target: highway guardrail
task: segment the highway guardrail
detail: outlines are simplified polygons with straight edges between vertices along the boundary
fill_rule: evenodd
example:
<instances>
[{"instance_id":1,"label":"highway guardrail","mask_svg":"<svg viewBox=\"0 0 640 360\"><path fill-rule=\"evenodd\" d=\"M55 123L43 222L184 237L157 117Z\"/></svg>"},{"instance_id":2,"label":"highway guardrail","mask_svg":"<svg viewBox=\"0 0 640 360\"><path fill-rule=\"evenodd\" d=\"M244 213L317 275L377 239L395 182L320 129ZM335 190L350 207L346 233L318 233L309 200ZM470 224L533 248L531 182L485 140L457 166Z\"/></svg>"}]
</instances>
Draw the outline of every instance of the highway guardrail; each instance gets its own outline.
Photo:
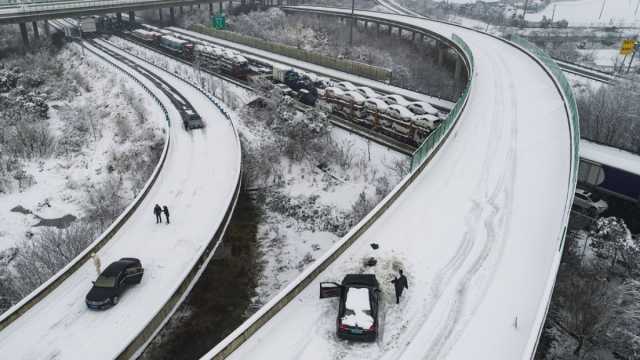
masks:
<instances>
[{"instance_id":1,"label":"highway guardrail","mask_svg":"<svg viewBox=\"0 0 640 360\"><path fill-rule=\"evenodd\" d=\"M346 235L324 255L311 266L303 271L298 277L273 299L266 304L246 321L237 329L224 339L203 357L203 359L224 359L239 347L300 293L323 271L351 246L369 228L375 223L421 173L451 133L467 102L473 76L474 66L473 58L467 58L471 53L468 47L461 38L454 36L453 42L449 41L451 45L461 56L468 72L468 82L462 96L456 105L456 109L448 120L450 125L442 127L441 133L433 137L422 149L417 151L415 165L410 174L406 177L363 219Z\"/></svg>"}]
</instances>

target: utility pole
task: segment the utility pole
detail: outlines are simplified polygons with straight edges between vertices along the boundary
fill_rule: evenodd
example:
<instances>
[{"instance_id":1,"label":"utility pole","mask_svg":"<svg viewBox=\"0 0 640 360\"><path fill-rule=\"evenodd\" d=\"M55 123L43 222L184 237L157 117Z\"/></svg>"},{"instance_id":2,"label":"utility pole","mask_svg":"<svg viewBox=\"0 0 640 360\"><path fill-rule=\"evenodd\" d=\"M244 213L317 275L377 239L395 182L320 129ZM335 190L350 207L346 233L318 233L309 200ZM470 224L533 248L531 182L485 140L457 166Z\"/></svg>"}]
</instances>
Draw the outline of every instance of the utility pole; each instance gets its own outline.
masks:
<instances>
[{"instance_id":1,"label":"utility pole","mask_svg":"<svg viewBox=\"0 0 640 360\"><path fill-rule=\"evenodd\" d=\"M552 25L555 17L555 16L557 5L558 4L554 4L554 6L551 19L551 20Z\"/></svg>"},{"instance_id":2,"label":"utility pole","mask_svg":"<svg viewBox=\"0 0 640 360\"><path fill-rule=\"evenodd\" d=\"M523 12L522 20L524 21L525 19L528 6L528 4L529 0L525 0L525 2Z\"/></svg>"},{"instance_id":3,"label":"utility pole","mask_svg":"<svg viewBox=\"0 0 640 360\"><path fill-rule=\"evenodd\" d=\"M637 14L638 10L640 6L640 0L638 0L634 13L634 18Z\"/></svg>"},{"instance_id":4,"label":"utility pole","mask_svg":"<svg viewBox=\"0 0 640 360\"><path fill-rule=\"evenodd\" d=\"M634 59L636 54L638 50L638 43L636 39L636 43L634 49L634 50L627 68L627 71L625 72L629 73L630 70Z\"/></svg>"},{"instance_id":5,"label":"utility pole","mask_svg":"<svg viewBox=\"0 0 640 360\"><path fill-rule=\"evenodd\" d=\"M355 0L352 0L351 16L350 33L349 42L349 46L352 47L353 35L353 29L355 18L354 19L354 14Z\"/></svg>"},{"instance_id":6,"label":"utility pole","mask_svg":"<svg viewBox=\"0 0 640 360\"><path fill-rule=\"evenodd\" d=\"M603 13L606 3L606 0L603 0L603 2L599 16L598 20L599 18L600 20Z\"/></svg>"}]
</instances>

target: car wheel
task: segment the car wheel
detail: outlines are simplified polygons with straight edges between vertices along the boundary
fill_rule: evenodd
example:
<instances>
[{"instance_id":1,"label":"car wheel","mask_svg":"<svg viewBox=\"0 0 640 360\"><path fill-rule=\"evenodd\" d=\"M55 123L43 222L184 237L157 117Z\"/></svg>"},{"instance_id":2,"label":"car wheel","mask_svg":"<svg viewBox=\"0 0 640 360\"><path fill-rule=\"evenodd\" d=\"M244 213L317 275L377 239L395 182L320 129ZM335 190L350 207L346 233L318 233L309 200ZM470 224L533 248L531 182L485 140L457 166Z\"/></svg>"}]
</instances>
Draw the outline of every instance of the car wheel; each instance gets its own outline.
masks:
<instances>
[{"instance_id":1,"label":"car wheel","mask_svg":"<svg viewBox=\"0 0 640 360\"><path fill-rule=\"evenodd\" d=\"M597 208L593 207L588 209L588 214L592 217L597 217L598 213L598 212Z\"/></svg>"},{"instance_id":2,"label":"car wheel","mask_svg":"<svg viewBox=\"0 0 640 360\"><path fill-rule=\"evenodd\" d=\"M119 297L118 296L114 296L112 299L113 306L114 305L116 305L118 303L119 299Z\"/></svg>"}]
</instances>

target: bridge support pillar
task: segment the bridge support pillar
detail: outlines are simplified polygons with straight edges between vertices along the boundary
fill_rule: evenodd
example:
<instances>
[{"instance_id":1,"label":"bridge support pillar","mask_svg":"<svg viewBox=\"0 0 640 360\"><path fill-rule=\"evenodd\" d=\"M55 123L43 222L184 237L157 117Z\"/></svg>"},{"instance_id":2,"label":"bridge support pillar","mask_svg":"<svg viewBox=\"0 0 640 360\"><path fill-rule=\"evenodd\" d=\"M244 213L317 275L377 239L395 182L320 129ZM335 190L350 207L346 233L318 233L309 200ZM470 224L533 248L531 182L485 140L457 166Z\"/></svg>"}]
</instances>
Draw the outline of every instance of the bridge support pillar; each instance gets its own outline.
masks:
<instances>
[{"instance_id":1,"label":"bridge support pillar","mask_svg":"<svg viewBox=\"0 0 640 360\"><path fill-rule=\"evenodd\" d=\"M34 38L36 41L39 40L39 33L38 26L36 21L33 21L32 24L34 36Z\"/></svg>"},{"instance_id":2,"label":"bridge support pillar","mask_svg":"<svg viewBox=\"0 0 640 360\"><path fill-rule=\"evenodd\" d=\"M378 22L376 22L376 30L379 35L380 32L380 23Z\"/></svg>"},{"instance_id":3,"label":"bridge support pillar","mask_svg":"<svg viewBox=\"0 0 640 360\"><path fill-rule=\"evenodd\" d=\"M135 11L129 11L128 14L129 18L129 22L131 23L135 23Z\"/></svg>"},{"instance_id":4,"label":"bridge support pillar","mask_svg":"<svg viewBox=\"0 0 640 360\"><path fill-rule=\"evenodd\" d=\"M232 5L232 0L229 0L228 7L230 9L231 9L233 4Z\"/></svg>"},{"instance_id":5,"label":"bridge support pillar","mask_svg":"<svg viewBox=\"0 0 640 360\"><path fill-rule=\"evenodd\" d=\"M184 15L184 10L183 6L180 6L179 8L181 16L183 13Z\"/></svg>"},{"instance_id":6,"label":"bridge support pillar","mask_svg":"<svg viewBox=\"0 0 640 360\"><path fill-rule=\"evenodd\" d=\"M364 22L364 27L366 31L368 28L368 22L366 19Z\"/></svg>"},{"instance_id":7,"label":"bridge support pillar","mask_svg":"<svg viewBox=\"0 0 640 360\"><path fill-rule=\"evenodd\" d=\"M421 34L420 37L420 43L424 43L424 39L425 35L423 34Z\"/></svg>"},{"instance_id":8,"label":"bridge support pillar","mask_svg":"<svg viewBox=\"0 0 640 360\"><path fill-rule=\"evenodd\" d=\"M29 47L29 40L28 35L27 28L25 23L20 23L19 25L21 34L23 41L24 47L27 48Z\"/></svg>"},{"instance_id":9,"label":"bridge support pillar","mask_svg":"<svg viewBox=\"0 0 640 360\"><path fill-rule=\"evenodd\" d=\"M454 76L454 80L458 81L460 79L461 75L461 71L462 67L461 60L458 58L456 58L455 63Z\"/></svg>"},{"instance_id":10,"label":"bridge support pillar","mask_svg":"<svg viewBox=\"0 0 640 360\"><path fill-rule=\"evenodd\" d=\"M223 12L223 0L219 0L219 13L222 14Z\"/></svg>"},{"instance_id":11,"label":"bridge support pillar","mask_svg":"<svg viewBox=\"0 0 640 360\"><path fill-rule=\"evenodd\" d=\"M390 25L388 25L388 35L391 36L392 32L392 26Z\"/></svg>"},{"instance_id":12,"label":"bridge support pillar","mask_svg":"<svg viewBox=\"0 0 640 360\"><path fill-rule=\"evenodd\" d=\"M116 15L117 21L120 23L122 20L122 16L121 12L117 12Z\"/></svg>"},{"instance_id":13,"label":"bridge support pillar","mask_svg":"<svg viewBox=\"0 0 640 360\"><path fill-rule=\"evenodd\" d=\"M170 7L170 23L171 25L175 25L175 11L173 7Z\"/></svg>"},{"instance_id":14,"label":"bridge support pillar","mask_svg":"<svg viewBox=\"0 0 640 360\"><path fill-rule=\"evenodd\" d=\"M163 24L163 11L161 10L163 10L161 7L159 10L158 8L159 14L160 25L161 24Z\"/></svg>"},{"instance_id":15,"label":"bridge support pillar","mask_svg":"<svg viewBox=\"0 0 640 360\"><path fill-rule=\"evenodd\" d=\"M48 37L50 36L50 29L48 20L45 19L44 22L44 26L45 36Z\"/></svg>"},{"instance_id":16,"label":"bridge support pillar","mask_svg":"<svg viewBox=\"0 0 640 360\"><path fill-rule=\"evenodd\" d=\"M399 38L402 38L402 28L398 27L398 34Z\"/></svg>"},{"instance_id":17,"label":"bridge support pillar","mask_svg":"<svg viewBox=\"0 0 640 360\"><path fill-rule=\"evenodd\" d=\"M416 37L416 32L412 32L412 39L411 37L412 42L414 42Z\"/></svg>"}]
</instances>

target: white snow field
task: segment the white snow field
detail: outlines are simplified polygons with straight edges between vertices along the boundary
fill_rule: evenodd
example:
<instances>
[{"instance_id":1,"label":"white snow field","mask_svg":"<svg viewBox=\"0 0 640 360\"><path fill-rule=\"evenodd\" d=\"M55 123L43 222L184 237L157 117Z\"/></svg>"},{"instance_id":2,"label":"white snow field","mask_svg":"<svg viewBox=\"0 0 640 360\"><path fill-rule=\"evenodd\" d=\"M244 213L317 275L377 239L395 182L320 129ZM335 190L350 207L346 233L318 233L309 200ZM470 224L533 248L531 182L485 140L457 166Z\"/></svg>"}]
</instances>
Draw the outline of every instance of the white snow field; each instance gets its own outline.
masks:
<instances>
[{"instance_id":1,"label":"white snow field","mask_svg":"<svg viewBox=\"0 0 640 360\"><path fill-rule=\"evenodd\" d=\"M559 1L550 3L545 9L540 12L534 13L527 13L526 20L533 21L537 21L541 20L543 16L557 20L565 19L569 22L569 26L636 26L640 25L640 3L636 0L580 0L576 1Z\"/></svg>"},{"instance_id":2,"label":"white snow field","mask_svg":"<svg viewBox=\"0 0 640 360\"><path fill-rule=\"evenodd\" d=\"M539 64L522 51L496 38L452 25L400 15L358 11L359 14L405 22L450 37L454 31L466 41L474 55L476 68L467 106L452 134L418 177L358 240L272 318L230 355L231 359L462 359L528 359L535 348L538 332L542 325L561 255L562 237L572 196L571 129L563 99L552 80ZM346 273L375 272L383 290L379 339L370 345L337 340L336 334L337 300L319 300L319 281L341 281ZM204 358L212 358L236 337L241 337L249 325L313 270L308 269L273 300L207 354ZM404 269L410 284L399 305L395 304L390 281L398 268ZM374 255L379 263L372 268L363 267L363 260ZM344 13L350 10L303 7ZM379 249L373 251L371 243L379 243Z\"/></svg>"},{"instance_id":3,"label":"white snow field","mask_svg":"<svg viewBox=\"0 0 640 360\"><path fill-rule=\"evenodd\" d=\"M139 207L111 240L98 252L103 268L122 257L136 257L141 259L145 272L142 282L126 291L116 306L104 311L90 311L85 304L85 297L97 275L93 263L89 261L69 277L57 288L0 333L0 358L8 359L111 359L118 355L138 334L165 304L192 268L222 222L226 211L233 199L240 174L240 143L233 126L205 96L190 86L166 73L141 63L145 68L158 73L188 99L206 123L206 129L187 132L183 129L180 116L167 97L148 80L140 75L136 76L153 91L167 108L172 122L170 144L166 161L157 180ZM152 209L156 203L169 206L172 224L156 224ZM127 65L121 66L136 74Z\"/></svg>"}]
</instances>

